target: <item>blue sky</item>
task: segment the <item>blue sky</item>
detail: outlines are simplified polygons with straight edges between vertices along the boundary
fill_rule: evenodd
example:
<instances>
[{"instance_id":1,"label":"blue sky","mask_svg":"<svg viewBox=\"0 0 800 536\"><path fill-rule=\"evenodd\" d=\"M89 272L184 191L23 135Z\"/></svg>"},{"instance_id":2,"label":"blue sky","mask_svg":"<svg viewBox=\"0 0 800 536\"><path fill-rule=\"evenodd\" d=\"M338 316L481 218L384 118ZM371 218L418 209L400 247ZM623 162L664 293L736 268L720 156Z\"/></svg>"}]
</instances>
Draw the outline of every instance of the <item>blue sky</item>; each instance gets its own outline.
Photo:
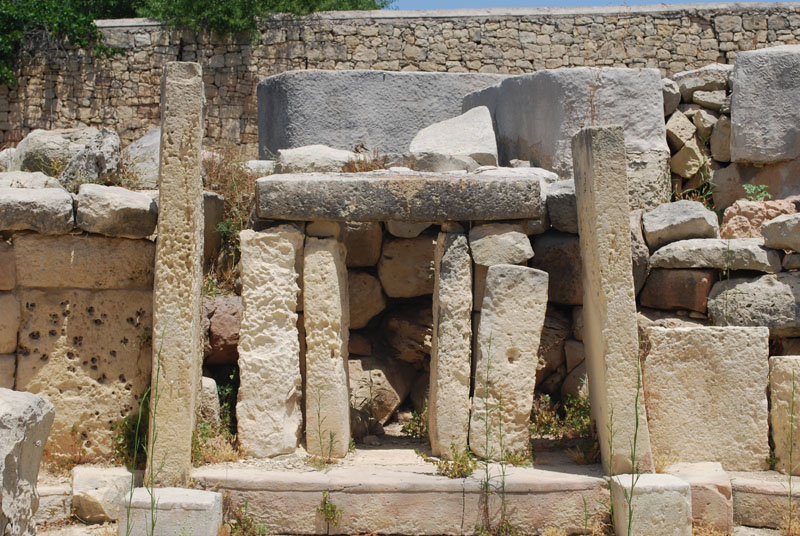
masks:
<instances>
[{"instance_id":1,"label":"blue sky","mask_svg":"<svg viewBox=\"0 0 800 536\"><path fill-rule=\"evenodd\" d=\"M546 6L553 7L592 6L619 5L664 4L688 3L692 0L672 1L668 0L660 2L655 0L583 0L551 1L529 0L395 0L392 9L408 10L425 9L446 9L479 8L526 7L542 7Z\"/></svg>"}]
</instances>

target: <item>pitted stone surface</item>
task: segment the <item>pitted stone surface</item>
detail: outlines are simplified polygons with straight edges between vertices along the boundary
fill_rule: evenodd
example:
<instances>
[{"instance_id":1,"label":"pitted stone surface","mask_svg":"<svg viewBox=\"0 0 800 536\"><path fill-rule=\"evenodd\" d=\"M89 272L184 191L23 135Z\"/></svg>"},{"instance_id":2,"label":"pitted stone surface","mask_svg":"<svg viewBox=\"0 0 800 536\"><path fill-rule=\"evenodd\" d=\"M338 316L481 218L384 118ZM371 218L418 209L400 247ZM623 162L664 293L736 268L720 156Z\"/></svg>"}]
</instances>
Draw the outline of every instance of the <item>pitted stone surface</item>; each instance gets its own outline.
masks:
<instances>
[{"instance_id":1,"label":"pitted stone surface","mask_svg":"<svg viewBox=\"0 0 800 536\"><path fill-rule=\"evenodd\" d=\"M475 225L469 232L469 246L475 263L486 267L498 264L517 264L524 263L534 255L530 242L521 225L498 223Z\"/></svg>"},{"instance_id":2,"label":"pitted stone surface","mask_svg":"<svg viewBox=\"0 0 800 536\"><path fill-rule=\"evenodd\" d=\"M58 188L0 188L0 230L7 231L32 230L43 234L54 235L69 233L74 226L73 201L69 193L65 190Z\"/></svg>"},{"instance_id":3,"label":"pitted stone surface","mask_svg":"<svg viewBox=\"0 0 800 536\"><path fill-rule=\"evenodd\" d=\"M430 234L411 239L400 239L388 238L384 240L381 257L378 263L378 274L386 294L390 297L407 298L431 294L433 290L434 276L434 256L435 240Z\"/></svg>"},{"instance_id":4,"label":"pitted stone surface","mask_svg":"<svg viewBox=\"0 0 800 536\"><path fill-rule=\"evenodd\" d=\"M153 234L157 221L158 211L156 202L148 195L119 187L94 184L82 184L77 197L76 225L85 231L110 236L130 238L145 238Z\"/></svg>"},{"instance_id":5,"label":"pitted stone surface","mask_svg":"<svg viewBox=\"0 0 800 536\"><path fill-rule=\"evenodd\" d=\"M302 232L292 225L282 225L263 232L244 230L240 233L243 314L238 346L239 352L240 384L236 409L239 442L243 451L252 456L263 457L294 452L301 434L302 418L301 408L302 382L300 371L300 346L297 326L298 274L295 261L298 251L302 251L304 239Z\"/></svg>"},{"instance_id":6,"label":"pitted stone surface","mask_svg":"<svg viewBox=\"0 0 800 536\"><path fill-rule=\"evenodd\" d=\"M651 442L656 464L662 466L680 462L717 461L728 471L756 471L765 469L769 449L766 387L768 382L769 331L765 328L719 327L668 328L653 327L648 330L649 350L643 370L644 397L646 401Z\"/></svg>"},{"instance_id":7,"label":"pitted stone surface","mask_svg":"<svg viewBox=\"0 0 800 536\"><path fill-rule=\"evenodd\" d=\"M381 283L376 277L366 272L356 271L348 271L348 286L350 310L350 329L360 329L366 327L370 320L384 310L387 302L382 290Z\"/></svg>"},{"instance_id":8,"label":"pitted stone surface","mask_svg":"<svg viewBox=\"0 0 800 536\"><path fill-rule=\"evenodd\" d=\"M778 251L764 247L764 240L759 238L742 238L738 239L693 239L677 241L666 245L654 252L650 259L650 265L654 268L706 268L759 271L770 273L775 273L781 271L781 259Z\"/></svg>"},{"instance_id":9,"label":"pitted stone surface","mask_svg":"<svg viewBox=\"0 0 800 536\"><path fill-rule=\"evenodd\" d=\"M355 174L326 174L274 175L256 180L256 208L258 217L263 219L357 221L376 221L393 220L413 222L524 219L538 219L543 215L544 205L541 192L541 175L496 174L454 175L412 172L375 171Z\"/></svg>"}]
</instances>

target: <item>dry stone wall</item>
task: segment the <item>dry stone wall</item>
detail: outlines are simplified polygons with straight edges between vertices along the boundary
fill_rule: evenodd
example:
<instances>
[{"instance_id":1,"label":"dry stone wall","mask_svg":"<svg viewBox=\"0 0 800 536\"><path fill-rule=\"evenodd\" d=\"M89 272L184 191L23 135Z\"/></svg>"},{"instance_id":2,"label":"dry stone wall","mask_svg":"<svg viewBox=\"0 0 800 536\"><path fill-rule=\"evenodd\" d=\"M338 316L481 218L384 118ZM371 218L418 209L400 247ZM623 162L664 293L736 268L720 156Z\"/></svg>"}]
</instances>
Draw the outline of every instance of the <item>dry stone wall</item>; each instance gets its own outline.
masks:
<instances>
[{"instance_id":1,"label":"dry stone wall","mask_svg":"<svg viewBox=\"0 0 800 536\"><path fill-rule=\"evenodd\" d=\"M159 119L159 84L162 68L169 60L196 61L202 65L208 106L205 142L219 143L236 142L251 146L255 155L257 139L256 84L267 76L294 69L376 69L400 71L474 72L519 74L547 68L571 66L616 66L659 68L665 76L716 62L732 63L739 51L800 42L800 5L765 3L761 4L719 4L568 9L564 8L408 12L398 11L330 13L295 19L282 18L265 21L260 35L253 45L244 37L224 39L211 35L172 30L143 19L99 21L109 45L122 49L122 53L109 59L94 59L83 52L71 49L56 58L26 53L22 60L17 87L0 86L0 141L16 143L31 129L85 125L106 126L117 130L125 145L145 134Z\"/></svg>"}]
</instances>

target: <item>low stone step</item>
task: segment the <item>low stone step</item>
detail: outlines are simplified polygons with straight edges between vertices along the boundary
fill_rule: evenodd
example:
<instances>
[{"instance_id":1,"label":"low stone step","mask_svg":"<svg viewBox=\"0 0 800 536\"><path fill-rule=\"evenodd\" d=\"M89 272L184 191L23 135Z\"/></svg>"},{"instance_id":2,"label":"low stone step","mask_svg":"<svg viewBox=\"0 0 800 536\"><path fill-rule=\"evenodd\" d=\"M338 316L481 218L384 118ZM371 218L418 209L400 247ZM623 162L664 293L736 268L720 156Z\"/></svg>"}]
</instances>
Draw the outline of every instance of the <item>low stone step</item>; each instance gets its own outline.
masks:
<instances>
[{"instance_id":1,"label":"low stone step","mask_svg":"<svg viewBox=\"0 0 800 536\"><path fill-rule=\"evenodd\" d=\"M789 483L787 475L782 474L775 471L765 471L761 472L729 472L734 500L734 523L741 525L762 528L779 529L784 522L789 509L788 497ZM792 480L792 488L800 491L800 477L794 476ZM793 494L794 509L800 508L800 494Z\"/></svg>"}]
</instances>

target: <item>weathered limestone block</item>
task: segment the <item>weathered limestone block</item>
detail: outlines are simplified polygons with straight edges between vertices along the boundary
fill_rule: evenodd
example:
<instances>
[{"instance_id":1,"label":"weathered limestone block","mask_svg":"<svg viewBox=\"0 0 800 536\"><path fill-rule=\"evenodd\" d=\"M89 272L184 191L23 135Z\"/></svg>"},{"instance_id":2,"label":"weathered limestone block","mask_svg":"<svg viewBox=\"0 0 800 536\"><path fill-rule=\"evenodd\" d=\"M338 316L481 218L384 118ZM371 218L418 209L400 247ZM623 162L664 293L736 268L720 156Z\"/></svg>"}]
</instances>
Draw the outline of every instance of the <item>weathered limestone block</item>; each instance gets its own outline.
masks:
<instances>
[{"instance_id":1,"label":"weathered limestone block","mask_svg":"<svg viewBox=\"0 0 800 536\"><path fill-rule=\"evenodd\" d=\"M381 355L350 358L347 363L349 372L350 394L353 407L367 413L372 412L371 416L381 424L385 424L392 416L406 398L411 390L415 372L415 368L401 361Z\"/></svg>"},{"instance_id":2,"label":"weathered limestone block","mask_svg":"<svg viewBox=\"0 0 800 536\"><path fill-rule=\"evenodd\" d=\"M648 275L650 252L644 237L642 226L643 209L638 209L630 212L631 249L631 253L635 293L637 296L644 286Z\"/></svg>"},{"instance_id":3,"label":"weathered limestone block","mask_svg":"<svg viewBox=\"0 0 800 536\"><path fill-rule=\"evenodd\" d=\"M413 239L400 239L388 238L384 241L381 255L378 265L378 274L384 290L389 297L400 298L406 298L431 294L433 290L434 274L434 257L435 239L431 236L424 235Z\"/></svg>"},{"instance_id":4,"label":"weathered limestone block","mask_svg":"<svg viewBox=\"0 0 800 536\"><path fill-rule=\"evenodd\" d=\"M668 200L671 191L667 174L669 151L666 141L661 75L657 69L579 68L545 70L506 79L498 85L469 95L464 100L464 110L483 105L491 109L496 127L501 163L513 158L530 160L533 165L554 171L562 178L572 178L573 162L570 139L575 132L585 124L621 124L624 128L629 180L629 192L632 208L652 208Z\"/></svg>"},{"instance_id":5,"label":"weathered limestone block","mask_svg":"<svg viewBox=\"0 0 800 536\"><path fill-rule=\"evenodd\" d=\"M745 197L744 185L765 186L769 194L776 199L781 199L800 194L800 183L796 178L800 172L800 158L793 160L764 165L760 165L739 163L715 170L712 168L711 180L714 185L712 195L715 207L724 208Z\"/></svg>"},{"instance_id":6,"label":"weathered limestone block","mask_svg":"<svg viewBox=\"0 0 800 536\"><path fill-rule=\"evenodd\" d=\"M40 394L52 402L57 410L48 450L56 455L73 455L76 441L81 444L85 460L107 460L113 453L113 425L126 416L138 410L139 398L150 382L152 292L148 290L52 290L25 290L20 293L22 320L17 357L16 388Z\"/></svg>"},{"instance_id":7,"label":"weathered limestone block","mask_svg":"<svg viewBox=\"0 0 800 536\"><path fill-rule=\"evenodd\" d=\"M763 223L761 229L764 236L764 242L766 247L800 252L800 214L795 213L793 214L782 215Z\"/></svg>"},{"instance_id":8,"label":"weathered limestone block","mask_svg":"<svg viewBox=\"0 0 800 536\"><path fill-rule=\"evenodd\" d=\"M491 114L486 106L479 106L465 112L459 116L432 124L419 131L410 143L409 152L416 158L423 154L432 153L447 156L464 156L472 158L479 165L496 166L498 162L497 147Z\"/></svg>"},{"instance_id":9,"label":"weathered limestone block","mask_svg":"<svg viewBox=\"0 0 800 536\"><path fill-rule=\"evenodd\" d=\"M386 308L386 299L383 293L380 280L368 273L357 271L348 271L348 286L350 310L350 329L360 329L366 327L370 320Z\"/></svg>"},{"instance_id":10,"label":"weathered limestone block","mask_svg":"<svg viewBox=\"0 0 800 536\"><path fill-rule=\"evenodd\" d=\"M571 371L585 360L585 351L583 343L579 341L571 339L567 339L564 343L565 363L567 372Z\"/></svg>"},{"instance_id":11,"label":"weathered limestone block","mask_svg":"<svg viewBox=\"0 0 800 536\"><path fill-rule=\"evenodd\" d=\"M110 236L130 238L145 238L151 235L156 227L158 211L156 203L148 195L118 187L95 184L82 184L77 197L76 224L85 231Z\"/></svg>"},{"instance_id":12,"label":"weathered limestone block","mask_svg":"<svg viewBox=\"0 0 800 536\"><path fill-rule=\"evenodd\" d=\"M16 234L13 249L17 272L18 286L32 288L54 288L115 289L128 288L148 289L153 287L155 254L156 245L149 241L124 239L96 236L65 236L53 237L34 234Z\"/></svg>"},{"instance_id":13,"label":"weathered limestone block","mask_svg":"<svg viewBox=\"0 0 800 536\"><path fill-rule=\"evenodd\" d=\"M8 147L0 151L0 172L6 172L9 168L17 148Z\"/></svg>"},{"instance_id":14,"label":"weathered limestone block","mask_svg":"<svg viewBox=\"0 0 800 536\"><path fill-rule=\"evenodd\" d=\"M153 368L160 373L153 375L153 386L162 386L158 407L154 411L154 420L159 431L159 440L149 449L148 466L153 464L161 470L157 481L167 485L187 482L191 466L191 442L201 381L202 343L200 314L201 304L203 241L203 195L201 153L203 133L203 112L204 100L202 70L199 64L187 62L168 62L164 67L161 82L161 136L159 182L159 209L153 301L153 336L164 343L154 347Z\"/></svg>"},{"instance_id":15,"label":"weathered limestone block","mask_svg":"<svg viewBox=\"0 0 800 536\"><path fill-rule=\"evenodd\" d=\"M580 241L577 235L550 231L536 237L533 244L534 255L530 262L531 267L546 271L550 275L548 295L550 300L558 303L572 305L580 305L583 300L582 264L580 249Z\"/></svg>"},{"instance_id":16,"label":"weathered limestone block","mask_svg":"<svg viewBox=\"0 0 800 536\"><path fill-rule=\"evenodd\" d=\"M770 398L771 404L769 417L777 462L775 468L785 474L800 475L800 465L794 454L800 444L800 421L797 417L800 406L800 356L773 356L769 358L770 372ZM790 465L790 451L792 460Z\"/></svg>"},{"instance_id":17,"label":"weathered limestone block","mask_svg":"<svg viewBox=\"0 0 800 536\"><path fill-rule=\"evenodd\" d=\"M697 129L693 122L686 117L682 112L676 111L670 117L666 124L667 139L672 150L678 152L685 144L693 139Z\"/></svg>"},{"instance_id":18,"label":"weathered limestone block","mask_svg":"<svg viewBox=\"0 0 800 536\"><path fill-rule=\"evenodd\" d=\"M459 452L467 447L470 414L469 395L471 380L471 363L472 265L467 235L455 233L440 233L437 240L435 259L435 280L433 298L433 333L431 355L428 415L429 436L433 454L448 456L452 444Z\"/></svg>"},{"instance_id":19,"label":"weathered limestone block","mask_svg":"<svg viewBox=\"0 0 800 536\"><path fill-rule=\"evenodd\" d=\"M237 404L238 437L242 449L250 455L262 457L294 452L301 434L302 416L301 409L302 385L296 309L299 289L297 283L296 254L303 248L304 236L295 226L284 225L261 232L246 230L240 233L243 314L238 346L239 352L240 382Z\"/></svg>"},{"instance_id":20,"label":"weathered limestone block","mask_svg":"<svg viewBox=\"0 0 800 536\"><path fill-rule=\"evenodd\" d=\"M679 85L682 98L686 102L691 102L694 92L699 91L707 91L722 90L727 88L729 77L733 69L733 65L715 63L693 70L680 72L673 75L672 79Z\"/></svg>"},{"instance_id":21,"label":"weathered limestone block","mask_svg":"<svg viewBox=\"0 0 800 536\"><path fill-rule=\"evenodd\" d=\"M498 223L475 225L469 232L469 245L473 259L476 264L488 267L497 264L517 264L524 263L534 255L530 242L521 225Z\"/></svg>"},{"instance_id":22,"label":"weathered limestone block","mask_svg":"<svg viewBox=\"0 0 800 536\"><path fill-rule=\"evenodd\" d=\"M797 127L800 119L800 45L787 45L737 53L733 77L734 82L731 103L731 119L732 127L730 148L732 162L769 163L800 158L800 131Z\"/></svg>"},{"instance_id":23,"label":"weathered limestone block","mask_svg":"<svg viewBox=\"0 0 800 536\"><path fill-rule=\"evenodd\" d=\"M578 234L577 215L577 208L575 196L574 180L560 180L548 186L546 195L547 213L552 227L557 230L568 233Z\"/></svg>"},{"instance_id":24,"label":"weathered limestone block","mask_svg":"<svg viewBox=\"0 0 800 536\"><path fill-rule=\"evenodd\" d=\"M570 371L564 379L560 389L562 399L568 395L573 397L588 396L588 384L586 372L586 364L584 360L581 363Z\"/></svg>"},{"instance_id":25,"label":"weathered limestone block","mask_svg":"<svg viewBox=\"0 0 800 536\"><path fill-rule=\"evenodd\" d=\"M781 262L779 252L765 247L763 239L757 238L741 238L737 239L695 239L683 240L665 245L653 253L650 259L651 268L713 268L723 270L747 270L774 273L781 271Z\"/></svg>"},{"instance_id":26,"label":"weathered limestone block","mask_svg":"<svg viewBox=\"0 0 800 536\"><path fill-rule=\"evenodd\" d=\"M684 178L690 178L699 172L701 168L707 161L704 148L699 142L696 137L687 141L677 153L670 158L670 170L674 173Z\"/></svg>"},{"instance_id":27,"label":"weathered limestone block","mask_svg":"<svg viewBox=\"0 0 800 536\"><path fill-rule=\"evenodd\" d=\"M731 483L730 479L719 462L698 462L696 463L677 463L666 468L665 472L689 483L691 488L692 522L696 527L709 527L723 534L730 534L733 529L733 503Z\"/></svg>"},{"instance_id":28,"label":"weathered limestone block","mask_svg":"<svg viewBox=\"0 0 800 536\"><path fill-rule=\"evenodd\" d=\"M357 155L352 151L336 149L323 145L310 145L289 149L278 149L278 158L275 165L276 173L286 174L291 173L337 172L342 172L347 163L356 159Z\"/></svg>"},{"instance_id":29,"label":"weathered limestone block","mask_svg":"<svg viewBox=\"0 0 800 536\"><path fill-rule=\"evenodd\" d=\"M730 111L730 101L725 90L705 91L694 91L692 98L692 102L710 110L719 111Z\"/></svg>"},{"instance_id":30,"label":"weathered limestone block","mask_svg":"<svg viewBox=\"0 0 800 536\"><path fill-rule=\"evenodd\" d=\"M125 523L127 501L129 496L132 484L132 476L128 469L121 467L102 467L81 465L72 469L72 505L74 513L83 523L94 524L118 521Z\"/></svg>"},{"instance_id":31,"label":"weathered limestone block","mask_svg":"<svg viewBox=\"0 0 800 536\"><path fill-rule=\"evenodd\" d=\"M395 237L402 238L414 238L418 236L432 225L432 222L410 223L408 222L386 221L386 230Z\"/></svg>"},{"instance_id":32,"label":"weathered limestone block","mask_svg":"<svg viewBox=\"0 0 800 536\"><path fill-rule=\"evenodd\" d=\"M122 150L122 162L134 176L137 181L137 186L141 188L158 188L159 151L161 132L160 128L153 128L140 138L134 141Z\"/></svg>"},{"instance_id":33,"label":"weathered limestone block","mask_svg":"<svg viewBox=\"0 0 800 536\"><path fill-rule=\"evenodd\" d=\"M794 270L800 270L800 253L790 253L785 256L782 264L783 270L787 271Z\"/></svg>"},{"instance_id":34,"label":"weathered limestone block","mask_svg":"<svg viewBox=\"0 0 800 536\"><path fill-rule=\"evenodd\" d=\"M571 321L570 317L552 305L547 308L538 350L539 363L537 373L537 385L547 376L561 368L565 363L565 354L564 349L566 340L569 336L571 329Z\"/></svg>"},{"instance_id":35,"label":"weathered limestone block","mask_svg":"<svg viewBox=\"0 0 800 536\"><path fill-rule=\"evenodd\" d=\"M422 364L431 351L432 343L432 330L433 323L431 306L424 306L408 305L394 308L385 314L382 325L382 330L386 342L392 352L392 357L414 364Z\"/></svg>"},{"instance_id":36,"label":"weathered limestone block","mask_svg":"<svg viewBox=\"0 0 800 536\"><path fill-rule=\"evenodd\" d=\"M65 190L57 188L0 188L0 230L7 231L32 230L39 233L53 235L69 233L74 225L72 196Z\"/></svg>"},{"instance_id":37,"label":"weathered limestone block","mask_svg":"<svg viewBox=\"0 0 800 536\"><path fill-rule=\"evenodd\" d=\"M674 476L666 474L643 474L637 475L621 474L611 478L611 494L614 516L613 522L616 536L632 535L637 536L692 536L692 510L691 489L688 483ZM629 514L626 496L632 493L633 521L633 531L628 533Z\"/></svg>"},{"instance_id":38,"label":"weathered limestone block","mask_svg":"<svg viewBox=\"0 0 800 536\"><path fill-rule=\"evenodd\" d=\"M120 161L120 149L121 143L119 135L113 130L103 127L67 162L59 178L66 181L102 180L117 172Z\"/></svg>"},{"instance_id":39,"label":"weathered limestone block","mask_svg":"<svg viewBox=\"0 0 800 536\"><path fill-rule=\"evenodd\" d=\"M793 214L797 212L794 202L787 200L751 201L741 198L725 210L723 218L723 224L720 234L722 238L763 238L762 229L763 223L785 214Z\"/></svg>"},{"instance_id":40,"label":"weathered limestone block","mask_svg":"<svg viewBox=\"0 0 800 536\"><path fill-rule=\"evenodd\" d=\"M235 364L238 358L238 348L243 311L242 300L240 296L223 295L203 300L203 319L204 331L207 330L204 340L204 365L221 364Z\"/></svg>"},{"instance_id":41,"label":"weathered limestone block","mask_svg":"<svg viewBox=\"0 0 800 536\"><path fill-rule=\"evenodd\" d=\"M768 382L769 331L765 328L717 327L671 328L652 327L648 331L649 349L643 374L644 396L646 400L651 443L657 466L663 467L671 463L710 461L720 462L725 470L753 471L764 470L769 452L766 387Z\"/></svg>"},{"instance_id":42,"label":"weathered limestone block","mask_svg":"<svg viewBox=\"0 0 800 536\"><path fill-rule=\"evenodd\" d=\"M11 245L7 242L0 240L0 291L5 290L13 290L16 285L16 269L13 249Z\"/></svg>"},{"instance_id":43,"label":"weathered limestone block","mask_svg":"<svg viewBox=\"0 0 800 536\"><path fill-rule=\"evenodd\" d=\"M8 354L6 355L0 355L0 388L7 389L13 389L15 381L16 361L16 354Z\"/></svg>"},{"instance_id":44,"label":"weathered limestone block","mask_svg":"<svg viewBox=\"0 0 800 536\"><path fill-rule=\"evenodd\" d=\"M681 97L679 86L676 82L665 77L662 81L662 92L664 103L664 115L667 116L671 115L677 108L680 103Z\"/></svg>"},{"instance_id":45,"label":"weathered limestone block","mask_svg":"<svg viewBox=\"0 0 800 536\"><path fill-rule=\"evenodd\" d=\"M428 152L420 152L415 155L414 162L414 168L419 171L440 173L458 171L474 172L479 168L479 164L469 156L448 155L444 154Z\"/></svg>"},{"instance_id":46,"label":"weathered limestone block","mask_svg":"<svg viewBox=\"0 0 800 536\"><path fill-rule=\"evenodd\" d=\"M30 132L17 146L8 171L40 171L50 175L55 175L54 171L58 168L64 166L92 140L99 132L95 127L81 128L46 130L37 129Z\"/></svg>"},{"instance_id":47,"label":"weathered limestone block","mask_svg":"<svg viewBox=\"0 0 800 536\"><path fill-rule=\"evenodd\" d=\"M376 265L380 257L383 235L382 226L380 222L347 222L344 227L343 241L347 250L347 267L367 267Z\"/></svg>"},{"instance_id":48,"label":"weathered limestone block","mask_svg":"<svg viewBox=\"0 0 800 536\"><path fill-rule=\"evenodd\" d=\"M222 425L220 413L220 403L216 381L212 378L204 376L201 381L201 390L198 408L198 420L209 424L212 430L218 430Z\"/></svg>"},{"instance_id":49,"label":"weathered limestone block","mask_svg":"<svg viewBox=\"0 0 800 536\"><path fill-rule=\"evenodd\" d=\"M642 471L652 471L653 465L645 406L640 403L636 411L639 347L631 256L629 204L624 192L628 192L623 131L621 127L595 127L582 129L573 138L573 151L583 279L583 335L593 418L597 427L604 470L619 474L632 470L631 450L638 418L637 468ZM609 431L609 425L613 426L613 435Z\"/></svg>"},{"instance_id":50,"label":"weathered limestone block","mask_svg":"<svg viewBox=\"0 0 800 536\"><path fill-rule=\"evenodd\" d=\"M268 175L274 173L276 162L273 160L263 160L255 159L253 160L249 160L241 164L242 169L243 169L249 173L259 176L259 177Z\"/></svg>"},{"instance_id":51,"label":"weathered limestone block","mask_svg":"<svg viewBox=\"0 0 800 536\"><path fill-rule=\"evenodd\" d=\"M256 179L256 210L259 218L264 219L343 221L378 221L391 220L416 222L527 219L541 219L545 210L541 184L546 176L540 170L503 168L499 173L462 174L458 175L414 172L385 171L351 174L344 173L294 174L276 175Z\"/></svg>"},{"instance_id":52,"label":"weathered limestone block","mask_svg":"<svg viewBox=\"0 0 800 536\"><path fill-rule=\"evenodd\" d=\"M221 528L223 522L222 493L195 489L171 488L154 488L152 498L149 488L136 488L132 495L130 505L130 532L127 531L127 524L123 522L118 523L118 536L149 536L152 516L156 516L156 535L189 534L195 536L216 536ZM153 510L153 499L156 503Z\"/></svg>"},{"instance_id":53,"label":"weathered limestone block","mask_svg":"<svg viewBox=\"0 0 800 536\"><path fill-rule=\"evenodd\" d=\"M304 281L304 322L306 333L305 419L306 423L306 449L311 454L323 457L343 457L348 453L350 435L349 400L347 370L349 323L349 309L347 284L346 253L343 244L333 239L320 239L308 237L305 244Z\"/></svg>"},{"instance_id":54,"label":"weathered limestone block","mask_svg":"<svg viewBox=\"0 0 800 536\"><path fill-rule=\"evenodd\" d=\"M0 388L0 476L0 495L3 499L0 503L0 530L6 536L30 536L35 534L36 530L32 519L37 510L39 503L36 487L41 459L53 420L54 410L53 405L45 399L30 393L18 392Z\"/></svg>"},{"instance_id":55,"label":"weathered limestone block","mask_svg":"<svg viewBox=\"0 0 800 536\"><path fill-rule=\"evenodd\" d=\"M696 128L698 137L701 140L709 140L712 134L714 127L719 120L720 116L717 112L704 109L700 109L692 116L692 121ZM723 116L727 121L727 116Z\"/></svg>"},{"instance_id":56,"label":"weathered limestone block","mask_svg":"<svg viewBox=\"0 0 800 536\"><path fill-rule=\"evenodd\" d=\"M702 203L695 201L682 200L664 204L643 214L642 223L645 238L651 250L654 251L669 243L692 238L719 238L719 227L716 214L704 207Z\"/></svg>"},{"instance_id":57,"label":"weathered limestone block","mask_svg":"<svg viewBox=\"0 0 800 536\"><path fill-rule=\"evenodd\" d=\"M657 309L675 309L688 310L705 313L707 308L707 299L712 286L718 279L714 270L700 270L692 269L674 270L657 268L652 270L649 275L640 296L640 302L642 306Z\"/></svg>"},{"instance_id":58,"label":"weathered limestone block","mask_svg":"<svg viewBox=\"0 0 800 536\"><path fill-rule=\"evenodd\" d=\"M538 361L537 353L547 304L547 273L540 270L510 265L495 265L488 269L485 295L478 330L475 382L469 431L470 449L482 458L499 459L508 454L525 454L529 448L529 429L535 383L535 373Z\"/></svg>"},{"instance_id":59,"label":"weathered limestone block","mask_svg":"<svg viewBox=\"0 0 800 536\"><path fill-rule=\"evenodd\" d=\"M788 505L788 477L775 471L767 472L741 472L729 473L733 493L734 511L734 524L777 529L783 528ZM800 501L795 495L793 501L795 510L800 506ZM800 478L792 477L794 487L800 485ZM762 534L772 532L764 530ZM755 529L752 536L757 536Z\"/></svg>"},{"instance_id":60,"label":"weathered limestone block","mask_svg":"<svg viewBox=\"0 0 800 536\"><path fill-rule=\"evenodd\" d=\"M15 353L17 346L17 336L20 326L20 304L15 294L10 292L0 292L0 353L5 354Z\"/></svg>"},{"instance_id":61,"label":"weathered limestone block","mask_svg":"<svg viewBox=\"0 0 800 536\"><path fill-rule=\"evenodd\" d=\"M731 154L730 150L732 129L730 120L727 115L722 115L715 124L712 131L710 141L710 146L712 157L719 162L731 162Z\"/></svg>"},{"instance_id":62,"label":"weathered limestone block","mask_svg":"<svg viewBox=\"0 0 800 536\"><path fill-rule=\"evenodd\" d=\"M64 189L58 179L50 177L41 172L9 171L7 172L0 172L0 188L28 188L32 189L41 188L51 188Z\"/></svg>"},{"instance_id":63,"label":"weathered limestone block","mask_svg":"<svg viewBox=\"0 0 800 536\"><path fill-rule=\"evenodd\" d=\"M752 278L744 277L736 277L719 281L713 286L708 298L708 309L709 317L714 325L749 326L767 326L771 337L800 337L800 272L785 272L777 274L770 274Z\"/></svg>"},{"instance_id":64,"label":"weathered limestone block","mask_svg":"<svg viewBox=\"0 0 800 536\"><path fill-rule=\"evenodd\" d=\"M72 516L72 507L71 486L68 482L50 485L38 485L37 490L39 497L39 508L33 519L39 527L44 524L54 524L58 522L67 522Z\"/></svg>"}]
</instances>

